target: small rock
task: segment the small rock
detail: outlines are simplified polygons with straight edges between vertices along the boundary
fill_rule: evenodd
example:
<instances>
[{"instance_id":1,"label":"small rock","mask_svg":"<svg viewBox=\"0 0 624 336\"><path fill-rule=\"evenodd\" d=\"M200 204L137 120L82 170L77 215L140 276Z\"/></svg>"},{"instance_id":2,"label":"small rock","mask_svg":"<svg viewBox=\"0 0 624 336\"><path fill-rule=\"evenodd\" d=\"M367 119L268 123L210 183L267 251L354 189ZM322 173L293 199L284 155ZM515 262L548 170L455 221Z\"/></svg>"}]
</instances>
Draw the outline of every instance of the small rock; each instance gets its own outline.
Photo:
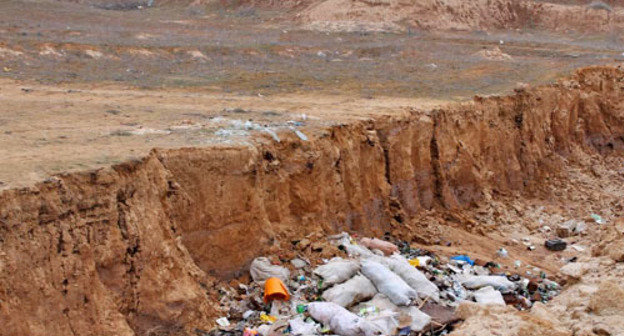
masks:
<instances>
[{"instance_id":1,"label":"small rock","mask_svg":"<svg viewBox=\"0 0 624 336\"><path fill-rule=\"evenodd\" d=\"M323 250L323 244L320 242L315 242L317 243L313 243L311 246L312 251L319 252Z\"/></svg>"},{"instance_id":2,"label":"small rock","mask_svg":"<svg viewBox=\"0 0 624 336\"><path fill-rule=\"evenodd\" d=\"M570 280L578 280L584 275L587 270L587 268L586 264L582 263L578 262L580 263L571 263L567 264L560 269L560 272Z\"/></svg>"},{"instance_id":3,"label":"small rock","mask_svg":"<svg viewBox=\"0 0 624 336\"><path fill-rule=\"evenodd\" d=\"M567 243L564 241L560 239L551 239L553 240L548 240L545 242L545 246L548 250L553 251L563 251L567 247Z\"/></svg>"},{"instance_id":4,"label":"small rock","mask_svg":"<svg viewBox=\"0 0 624 336\"><path fill-rule=\"evenodd\" d=\"M562 238L566 238L571 236L572 234L572 230L570 227L563 224L560 224L556 229L556 233L558 237Z\"/></svg>"},{"instance_id":5,"label":"small rock","mask_svg":"<svg viewBox=\"0 0 624 336\"><path fill-rule=\"evenodd\" d=\"M612 280L608 280L603 282L598 286L598 290L594 293L590 299L589 308L594 314L601 316L624 316L624 289L616 282Z\"/></svg>"},{"instance_id":6,"label":"small rock","mask_svg":"<svg viewBox=\"0 0 624 336\"><path fill-rule=\"evenodd\" d=\"M306 249L311 243L310 239L304 238L298 244L299 249L302 250Z\"/></svg>"}]
</instances>

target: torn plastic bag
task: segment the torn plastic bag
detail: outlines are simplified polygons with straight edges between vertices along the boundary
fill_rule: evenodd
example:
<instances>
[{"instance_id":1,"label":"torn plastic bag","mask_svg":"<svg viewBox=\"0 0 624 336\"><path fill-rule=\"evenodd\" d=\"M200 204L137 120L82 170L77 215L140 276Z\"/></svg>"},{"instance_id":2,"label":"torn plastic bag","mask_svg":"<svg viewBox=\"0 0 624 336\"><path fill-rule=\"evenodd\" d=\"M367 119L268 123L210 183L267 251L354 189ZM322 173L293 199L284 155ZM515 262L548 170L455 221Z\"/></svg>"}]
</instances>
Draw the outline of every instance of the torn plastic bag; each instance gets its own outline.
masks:
<instances>
[{"instance_id":1,"label":"torn plastic bag","mask_svg":"<svg viewBox=\"0 0 624 336\"><path fill-rule=\"evenodd\" d=\"M352 308L351 310L355 312L359 312L361 316L363 312L367 310L367 308L373 307L375 311L391 310L394 311L399 307L392 303L386 295L378 293L370 300L359 304Z\"/></svg>"},{"instance_id":2,"label":"torn plastic bag","mask_svg":"<svg viewBox=\"0 0 624 336\"><path fill-rule=\"evenodd\" d=\"M344 232L342 232L342 233L327 237L328 240L332 245L337 246L344 246L351 245L351 238L348 233Z\"/></svg>"},{"instance_id":3,"label":"torn plastic bag","mask_svg":"<svg viewBox=\"0 0 624 336\"><path fill-rule=\"evenodd\" d=\"M431 317L421 311L416 306L401 307L397 306L391 302L387 296L383 294L377 294L369 301L360 304L355 307L356 311L362 312L367 310L367 308L373 307L377 310L381 311L388 310L398 313L398 320L403 322L409 320L412 331L422 331L431 321Z\"/></svg>"},{"instance_id":4,"label":"torn plastic bag","mask_svg":"<svg viewBox=\"0 0 624 336\"><path fill-rule=\"evenodd\" d=\"M482 275L480 276L464 276L460 278L460 281L463 286L469 289L478 289L483 287L490 286L498 290L503 291L507 291L511 290L515 288L515 284L503 276L491 276Z\"/></svg>"},{"instance_id":5,"label":"torn plastic bag","mask_svg":"<svg viewBox=\"0 0 624 336\"><path fill-rule=\"evenodd\" d=\"M399 326L398 318L399 314L390 310L384 310L377 314L373 314L365 318L374 328L377 334L382 335L395 335L396 331Z\"/></svg>"},{"instance_id":6,"label":"torn plastic bag","mask_svg":"<svg viewBox=\"0 0 624 336\"><path fill-rule=\"evenodd\" d=\"M320 266L315 269L313 273L323 278L322 288L326 288L332 285L344 282L354 276L360 268L359 262L346 260L339 257L335 257L326 264Z\"/></svg>"},{"instance_id":7,"label":"torn plastic bag","mask_svg":"<svg viewBox=\"0 0 624 336\"><path fill-rule=\"evenodd\" d=\"M254 281L259 283L263 285L266 279L273 277L277 277L285 283L288 281L290 274L289 270L283 267L275 265L272 265L269 259L265 257L259 257L254 259L250 267L250 273Z\"/></svg>"},{"instance_id":8,"label":"torn plastic bag","mask_svg":"<svg viewBox=\"0 0 624 336\"><path fill-rule=\"evenodd\" d=\"M367 300L373 297L377 292L376 288L369 279L362 275L357 275L349 280L341 284L335 286L325 291L322 295L324 300L335 303L343 307L348 307L358 303L364 300Z\"/></svg>"},{"instance_id":9,"label":"torn plastic bag","mask_svg":"<svg viewBox=\"0 0 624 336\"><path fill-rule=\"evenodd\" d=\"M375 328L371 323L360 317L350 312L344 308L336 304L329 302L313 302L308 305L308 311L311 317L329 327L333 333L343 336L362 336L360 335L371 336L377 334Z\"/></svg>"},{"instance_id":10,"label":"torn plastic bag","mask_svg":"<svg viewBox=\"0 0 624 336\"><path fill-rule=\"evenodd\" d=\"M318 332L318 325L314 323L306 323L301 316L299 316L289 321L290 331L291 335L301 336L316 335Z\"/></svg>"},{"instance_id":11,"label":"torn plastic bag","mask_svg":"<svg viewBox=\"0 0 624 336\"><path fill-rule=\"evenodd\" d=\"M410 304L413 300L418 298L417 292L407 284L399 276L383 265L377 262L370 260L364 260L361 262L362 266L362 272L366 277L372 281L379 292L385 294L394 304L406 306Z\"/></svg>"},{"instance_id":12,"label":"torn plastic bag","mask_svg":"<svg viewBox=\"0 0 624 336\"><path fill-rule=\"evenodd\" d=\"M350 244L346 244L348 245L342 245L344 246L346 250L348 255L352 257L369 257L374 256L374 253L365 247L360 245Z\"/></svg>"},{"instance_id":13,"label":"torn plastic bag","mask_svg":"<svg viewBox=\"0 0 624 336\"><path fill-rule=\"evenodd\" d=\"M505 302L501 293L490 286L486 286L474 292L474 296L477 303L484 304L492 304L505 305Z\"/></svg>"},{"instance_id":14,"label":"torn plastic bag","mask_svg":"<svg viewBox=\"0 0 624 336\"><path fill-rule=\"evenodd\" d=\"M439 301L439 289L433 282L429 281L423 273L411 265L407 259L401 255L395 254L388 258L392 260L390 264L390 269L399 276L411 287L418 293L419 297L423 298L427 297L437 302Z\"/></svg>"},{"instance_id":15,"label":"torn plastic bag","mask_svg":"<svg viewBox=\"0 0 624 336\"><path fill-rule=\"evenodd\" d=\"M419 331L423 330L426 326L430 324L432 319L431 317L414 306L400 308L402 313L407 315L411 318L411 322L410 326L412 331Z\"/></svg>"}]
</instances>

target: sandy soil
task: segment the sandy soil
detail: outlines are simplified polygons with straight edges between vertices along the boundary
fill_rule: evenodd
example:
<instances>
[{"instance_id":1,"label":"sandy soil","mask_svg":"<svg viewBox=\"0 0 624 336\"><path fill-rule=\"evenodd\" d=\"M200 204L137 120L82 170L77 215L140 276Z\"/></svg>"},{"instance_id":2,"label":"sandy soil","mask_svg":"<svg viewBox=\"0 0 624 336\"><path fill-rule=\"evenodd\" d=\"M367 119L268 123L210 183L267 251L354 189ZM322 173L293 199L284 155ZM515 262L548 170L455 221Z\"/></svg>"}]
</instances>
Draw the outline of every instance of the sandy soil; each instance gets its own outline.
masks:
<instances>
[{"instance_id":1,"label":"sandy soil","mask_svg":"<svg viewBox=\"0 0 624 336\"><path fill-rule=\"evenodd\" d=\"M310 125L329 125L379 114L402 114L408 106L426 110L437 103L470 99L473 95L509 92L521 82L539 85L568 74L578 67L620 59L619 43L607 37L498 32L461 34L422 32L390 34L380 33L320 34L299 29L289 21L285 22L271 6L245 7L175 6L170 4L142 10L105 10L97 3L37 2L27 17L20 15L23 2L7 1L0 4L0 31L4 39L0 42L1 75L0 142L4 163L0 169L0 189L31 185L56 173L101 167L141 157L154 147L168 148L229 143L235 135L248 135L239 124L249 120L280 130L288 126L285 122L310 115Z\"/></svg>"}]
</instances>

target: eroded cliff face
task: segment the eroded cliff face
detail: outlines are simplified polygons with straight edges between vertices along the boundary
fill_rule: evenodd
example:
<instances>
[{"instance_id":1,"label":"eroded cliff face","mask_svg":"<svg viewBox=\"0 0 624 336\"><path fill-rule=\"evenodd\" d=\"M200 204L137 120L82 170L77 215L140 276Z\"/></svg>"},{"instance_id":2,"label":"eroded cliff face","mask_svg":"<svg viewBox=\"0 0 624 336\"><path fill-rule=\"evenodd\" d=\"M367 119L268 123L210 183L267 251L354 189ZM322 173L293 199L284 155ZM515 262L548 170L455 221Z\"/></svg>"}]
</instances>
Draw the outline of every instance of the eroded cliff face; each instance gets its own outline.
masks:
<instances>
[{"instance_id":1,"label":"eroded cliff face","mask_svg":"<svg viewBox=\"0 0 624 336\"><path fill-rule=\"evenodd\" d=\"M92 172L60 176L27 189L6 191L0 194L0 317L5 323L1 335L123 335L182 332L210 328L218 307L210 293L216 278L226 279L243 273L253 257L269 251L274 241L292 239L320 228L327 233L345 230L376 236L408 224L408 218L431 208L459 211L501 194L519 190L529 197L565 164L573 164L578 156L620 155L624 148L624 70L608 67L583 69L569 79L555 85L520 91L511 96L483 98L427 113L419 111L367 121L359 121L318 131L310 141L284 136L280 144L260 138L253 147L158 149L142 160Z\"/></svg>"}]
</instances>

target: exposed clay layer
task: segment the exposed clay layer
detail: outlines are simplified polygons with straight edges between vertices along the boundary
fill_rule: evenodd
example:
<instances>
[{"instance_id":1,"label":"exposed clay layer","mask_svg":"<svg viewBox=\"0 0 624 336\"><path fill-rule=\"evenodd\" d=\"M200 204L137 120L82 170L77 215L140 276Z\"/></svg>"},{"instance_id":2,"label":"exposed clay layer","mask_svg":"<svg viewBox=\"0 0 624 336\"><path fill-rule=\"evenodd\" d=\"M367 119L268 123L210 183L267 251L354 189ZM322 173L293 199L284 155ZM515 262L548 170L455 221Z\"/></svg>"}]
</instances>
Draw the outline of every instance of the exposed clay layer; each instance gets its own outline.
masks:
<instances>
[{"instance_id":1,"label":"exposed clay layer","mask_svg":"<svg viewBox=\"0 0 624 336\"><path fill-rule=\"evenodd\" d=\"M269 250L273 241L297 237L319 227L328 232L348 230L377 235L404 225L406 219L422 210L439 207L462 210L490 196L516 190L530 192L558 171L564 158L571 162L580 153L621 153L624 146L624 70L600 66L581 70L570 79L555 85L523 91L508 97L478 98L473 102L427 113L415 111L409 116L392 116L325 129L307 143L291 136L277 143L260 140L255 147L156 150L146 159L94 172L61 176L28 189L10 190L0 194L1 247L0 266L1 271L0 316L5 323L1 335L126 335L209 327L216 312L206 288L212 286L212 276L228 277L240 274L253 257Z\"/></svg>"}]
</instances>

